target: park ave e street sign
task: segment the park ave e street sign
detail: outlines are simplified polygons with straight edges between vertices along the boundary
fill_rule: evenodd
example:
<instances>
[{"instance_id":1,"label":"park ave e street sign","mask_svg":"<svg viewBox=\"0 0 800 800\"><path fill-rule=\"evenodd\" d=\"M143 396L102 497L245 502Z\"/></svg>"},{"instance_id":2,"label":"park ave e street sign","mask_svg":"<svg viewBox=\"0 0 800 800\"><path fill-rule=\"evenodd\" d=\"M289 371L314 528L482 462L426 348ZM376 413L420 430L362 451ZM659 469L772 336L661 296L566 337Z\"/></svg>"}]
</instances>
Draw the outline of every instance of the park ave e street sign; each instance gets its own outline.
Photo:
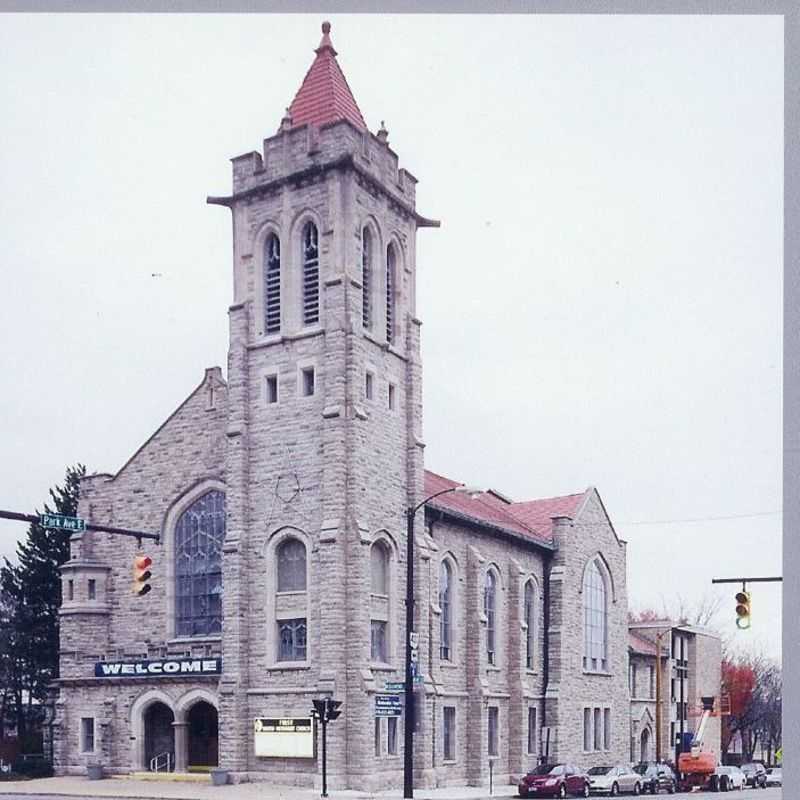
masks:
<instances>
[{"instance_id":1,"label":"park ave e street sign","mask_svg":"<svg viewBox=\"0 0 800 800\"><path fill-rule=\"evenodd\" d=\"M69 516L58 514L51 514L41 513L39 516L39 523L42 528L80 532L86 531L86 524L83 518Z\"/></svg>"}]
</instances>

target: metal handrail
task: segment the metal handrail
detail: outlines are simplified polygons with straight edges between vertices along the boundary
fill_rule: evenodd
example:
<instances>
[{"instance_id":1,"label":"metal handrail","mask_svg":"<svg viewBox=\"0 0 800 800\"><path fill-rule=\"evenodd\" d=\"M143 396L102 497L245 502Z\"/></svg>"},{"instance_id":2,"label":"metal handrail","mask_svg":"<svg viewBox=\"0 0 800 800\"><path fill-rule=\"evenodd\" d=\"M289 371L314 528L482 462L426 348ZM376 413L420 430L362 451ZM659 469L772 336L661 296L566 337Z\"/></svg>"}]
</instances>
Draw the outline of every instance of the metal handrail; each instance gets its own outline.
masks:
<instances>
[{"instance_id":1,"label":"metal handrail","mask_svg":"<svg viewBox=\"0 0 800 800\"><path fill-rule=\"evenodd\" d=\"M171 752L167 752L154 756L150 761L150 771L159 773L161 765L161 760L165 758L165 762L166 771L169 772L171 765Z\"/></svg>"}]
</instances>

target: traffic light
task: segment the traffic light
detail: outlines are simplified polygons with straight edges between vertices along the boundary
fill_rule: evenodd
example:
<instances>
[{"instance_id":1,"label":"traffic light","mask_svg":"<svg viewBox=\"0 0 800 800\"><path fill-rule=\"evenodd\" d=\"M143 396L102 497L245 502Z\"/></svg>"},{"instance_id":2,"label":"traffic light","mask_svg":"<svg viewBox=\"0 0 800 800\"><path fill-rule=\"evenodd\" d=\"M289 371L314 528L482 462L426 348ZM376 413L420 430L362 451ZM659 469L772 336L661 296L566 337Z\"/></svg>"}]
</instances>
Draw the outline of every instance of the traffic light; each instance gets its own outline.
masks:
<instances>
[{"instance_id":1,"label":"traffic light","mask_svg":"<svg viewBox=\"0 0 800 800\"><path fill-rule=\"evenodd\" d=\"M327 698L326 702L327 704L326 714L328 720L333 720L337 719L341 715L341 711L339 707L342 705L342 701L333 700L332 698Z\"/></svg>"},{"instance_id":2,"label":"traffic light","mask_svg":"<svg viewBox=\"0 0 800 800\"><path fill-rule=\"evenodd\" d=\"M735 597L736 603L736 624L738 629L746 629L750 628L751 607L751 593L743 589L742 591L736 593Z\"/></svg>"},{"instance_id":3,"label":"traffic light","mask_svg":"<svg viewBox=\"0 0 800 800\"><path fill-rule=\"evenodd\" d=\"M146 555L138 555L134 558L132 591L137 596L143 596L150 592L152 587L148 582L151 578L152 574L149 568L152 564L152 558Z\"/></svg>"}]
</instances>

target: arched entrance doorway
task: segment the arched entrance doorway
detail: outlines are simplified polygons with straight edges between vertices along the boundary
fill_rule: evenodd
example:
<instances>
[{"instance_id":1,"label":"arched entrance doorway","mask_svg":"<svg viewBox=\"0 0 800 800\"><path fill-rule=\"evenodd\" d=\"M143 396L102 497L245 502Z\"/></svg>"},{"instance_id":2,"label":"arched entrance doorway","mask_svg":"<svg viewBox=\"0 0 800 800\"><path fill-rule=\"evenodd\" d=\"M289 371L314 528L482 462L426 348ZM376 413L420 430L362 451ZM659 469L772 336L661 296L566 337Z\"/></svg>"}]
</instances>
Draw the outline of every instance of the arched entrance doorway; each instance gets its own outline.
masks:
<instances>
[{"instance_id":1,"label":"arched entrance doorway","mask_svg":"<svg viewBox=\"0 0 800 800\"><path fill-rule=\"evenodd\" d=\"M648 728L646 728L642 731L640 743L640 761L645 762L650 760L650 732Z\"/></svg>"},{"instance_id":2,"label":"arched entrance doorway","mask_svg":"<svg viewBox=\"0 0 800 800\"><path fill-rule=\"evenodd\" d=\"M146 710L144 715L145 767L151 770L154 759L159 758L159 770L165 770L167 761L166 756L168 753L170 769L174 769L175 757L174 729L173 725L174 719L173 711L165 704L161 702L154 702Z\"/></svg>"},{"instance_id":3,"label":"arched entrance doorway","mask_svg":"<svg viewBox=\"0 0 800 800\"><path fill-rule=\"evenodd\" d=\"M187 714L188 732L188 769L218 767L218 713L216 707L205 701L200 701L191 706Z\"/></svg>"}]
</instances>

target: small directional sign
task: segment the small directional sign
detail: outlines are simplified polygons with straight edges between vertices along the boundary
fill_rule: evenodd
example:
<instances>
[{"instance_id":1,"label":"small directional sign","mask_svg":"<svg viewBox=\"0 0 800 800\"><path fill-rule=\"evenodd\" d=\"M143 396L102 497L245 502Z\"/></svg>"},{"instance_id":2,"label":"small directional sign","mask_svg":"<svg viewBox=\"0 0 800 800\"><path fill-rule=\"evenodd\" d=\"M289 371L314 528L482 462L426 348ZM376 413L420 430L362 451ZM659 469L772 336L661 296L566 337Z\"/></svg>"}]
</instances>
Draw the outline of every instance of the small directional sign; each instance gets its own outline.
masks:
<instances>
[{"instance_id":1,"label":"small directional sign","mask_svg":"<svg viewBox=\"0 0 800 800\"><path fill-rule=\"evenodd\" d=\"M405 688L405 683L402 681L398 681L394 682L386 681L385 684L385 691L391 693L404 692Z\"/></svg>"},{"instance_id":2,"label":"small directional sign","mask_svg":"<svg viewBox=\"0 0 800 800\"><path fill-rule=\"evenodd\" d=\"M412 650L416 650L418 648L419 640L419 634L412 631L409 636L410 642L410 646Z\"/></svg>"},{"instance_id":3,"label":"small directional sign","mask_svg":"<svg viewBox=\"0 0 800 800\"><path fill-rule=\"evenodd\" d=\"M419 655L417 650L411 650L410 653L410 659L412 663L416 663L419 659Z\"/></svg>"},{"instance_id":4,"label":"small directional sign","mask_svg":"<svg viewBox=\"0 0 800 800\"><path fill-rule=\"evenodd\" d=\"M49 514L41 513L39 519L39 524L44 528L79 532L83 532L86 528L86 524L83 518L67 516L58 514Z\"/></svg>"},{"instance_id":5,"label":"small directional sign","mask_svg":"<svg viewBox=\"0 0 800 800\"><path fill-rule=\"evenodd\" d=\"M400 696L396 694L375 694L375 717L384 717L402 716L402 706Z\"/></svg>"}]
</instances>

